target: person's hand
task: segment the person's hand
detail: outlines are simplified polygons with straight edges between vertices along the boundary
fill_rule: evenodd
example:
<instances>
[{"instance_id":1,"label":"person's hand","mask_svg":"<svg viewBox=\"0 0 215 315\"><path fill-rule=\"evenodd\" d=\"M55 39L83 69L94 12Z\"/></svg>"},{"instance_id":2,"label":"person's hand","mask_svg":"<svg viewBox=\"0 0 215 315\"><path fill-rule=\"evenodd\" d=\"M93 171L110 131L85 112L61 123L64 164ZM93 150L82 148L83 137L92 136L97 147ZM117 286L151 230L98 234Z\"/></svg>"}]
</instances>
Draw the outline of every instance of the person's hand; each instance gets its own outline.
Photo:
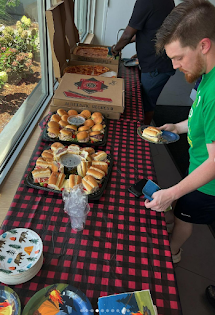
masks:
<instances>
[{"instance_id":1,"label":"person's hand","mask_svg":"<svg viewBox=\"0 0 215 315\"><path fill-rule=\"evenodd\" d=\"M175 124L169 123L171 124L164 124L163 126L157 127L155 127L161 130L164 130L172 132L178 134L178 132L177 128Z\"/></svg>"},{"instance_id":2,"label":"person's hand","mask_svg":"<svg viewBox=\"0 0 215 315\"><path fill-rule=\"evenodd\" d=\"M172 202L175 200L171 193L169 189L163 189L153 193L152 197L153 199L152 201L146 200L145 201L145 207L147 208L151 208L151 209L156 211L161 212L165 211L170 205L171 207Z\"/></svg>"},{"instance_id":3,"label":"person's hand","mask_svg":"<svg viewBox=\"0 0 215 315\"><path fill-rule=\"evenodd\" d=\"M137 54L136 54L132 56L131 55L131 59L133 59L137 58Z\"/></svg>"},{"instance_id":4,"label":"person's hand","mask_svg":"<svg viewBox=\"0 0 215 315\"><path fill-rule=\"evenodd\" d=\"M113 56L117 56L119 53L119 51L116 51L115 48L116 45L113 45L111 48L111 52Z\"/></svg>"}]
</instances>

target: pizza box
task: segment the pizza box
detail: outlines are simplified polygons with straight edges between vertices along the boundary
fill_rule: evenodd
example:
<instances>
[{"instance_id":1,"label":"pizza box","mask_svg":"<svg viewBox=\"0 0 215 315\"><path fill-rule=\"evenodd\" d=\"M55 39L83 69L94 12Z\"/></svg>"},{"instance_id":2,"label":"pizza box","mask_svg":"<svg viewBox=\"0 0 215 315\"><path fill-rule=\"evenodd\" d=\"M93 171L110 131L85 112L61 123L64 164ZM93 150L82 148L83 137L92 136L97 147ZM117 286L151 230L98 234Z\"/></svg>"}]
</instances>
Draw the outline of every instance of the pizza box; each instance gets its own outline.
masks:
<instances>
[{"instance_id":1,"label":"pizza box","mask_svg":"<svg viewBox=\"0 0 215 315\"><path fill-rule=\"evenodd\" d=\"M99 63L105 65L116 65L118 68L119 59L113 59L109 58L105 59L101 58L94 58L78 56L73 54L73 52L77 45L86 46L86 45L90 47L96 45L88 44L80 44L78 31L74 23L74 2L69 0L65 0L63 1L59 1L57 4L46 11L46 18L50 41L52 52L53 65L55 77L59 80L63 75L63 71L65 67L69 65L72 60L78 60L91 62L95 63ZM100 46L101 47L108 47L106 46Z\"/></svg>"},{"instance_id":2,"label":"pizza box","mask_svg":"<svg viewBox=\"0 0 215 315\"><path fill-rule=\"evenodd\" d=\"M62 78L59 85L54 94L52 103L50 106L50 110L53 112L60 108L67 110L72 109L76 109L77 111L81 111L84 109L88 109L93 112L98 111L102 113L124 113L124 79L118 78L109 78L98 76L94 76L84 75L65 73Z\"/></svg>"}]
</instances>

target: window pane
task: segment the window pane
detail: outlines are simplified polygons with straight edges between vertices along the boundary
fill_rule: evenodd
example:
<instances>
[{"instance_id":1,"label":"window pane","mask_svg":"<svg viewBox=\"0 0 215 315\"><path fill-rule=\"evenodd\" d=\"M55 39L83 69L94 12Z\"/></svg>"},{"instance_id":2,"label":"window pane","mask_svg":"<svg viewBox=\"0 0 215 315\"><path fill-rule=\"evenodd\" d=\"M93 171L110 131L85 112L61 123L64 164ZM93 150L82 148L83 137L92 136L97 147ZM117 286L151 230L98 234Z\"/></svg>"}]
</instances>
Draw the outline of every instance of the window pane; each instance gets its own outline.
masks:
<instances>
[{"instance_id":1,"label":"window pane","mask_svg":"<svg viewBox=\"0 0 215 315\"><path fill-rule=\"evenodd\" d=\"M47 66L47 59L44 22L44 12L45 14L44 2L40 0L11 0L9 1L1 1L0 10L0 83L0 145L2 149L0 155L0 168L2 168L4 163L24 132L32 119L37 112L48 93Z\"/></svg>"}]
</instances>

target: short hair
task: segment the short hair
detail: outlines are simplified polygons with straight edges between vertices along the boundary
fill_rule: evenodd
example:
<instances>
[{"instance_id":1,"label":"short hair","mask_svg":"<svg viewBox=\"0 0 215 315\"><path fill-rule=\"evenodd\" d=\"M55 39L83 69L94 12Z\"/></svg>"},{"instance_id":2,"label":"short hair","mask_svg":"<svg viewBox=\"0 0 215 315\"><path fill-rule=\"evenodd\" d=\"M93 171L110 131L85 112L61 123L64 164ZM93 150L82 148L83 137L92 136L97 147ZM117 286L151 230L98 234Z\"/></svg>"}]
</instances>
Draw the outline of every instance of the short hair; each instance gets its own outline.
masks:
<instances>
[{"instance_id":1,"label":"short hair","mask_svg":"<svg viewBox=\"0 0 215 315\"><path fill-rule=\"evenodd\" d=\"M179 40L182 47L186 47L188 46L195 49L200 41L204 38L208 38L215 42L215 8L209 1L205 0L183 0L183 2L176 6L172 11L166 18L160 28L156 34L156 40L155 47L157 53L161 53L166 45L174 41Z\"/></svg>"}]
</instances>

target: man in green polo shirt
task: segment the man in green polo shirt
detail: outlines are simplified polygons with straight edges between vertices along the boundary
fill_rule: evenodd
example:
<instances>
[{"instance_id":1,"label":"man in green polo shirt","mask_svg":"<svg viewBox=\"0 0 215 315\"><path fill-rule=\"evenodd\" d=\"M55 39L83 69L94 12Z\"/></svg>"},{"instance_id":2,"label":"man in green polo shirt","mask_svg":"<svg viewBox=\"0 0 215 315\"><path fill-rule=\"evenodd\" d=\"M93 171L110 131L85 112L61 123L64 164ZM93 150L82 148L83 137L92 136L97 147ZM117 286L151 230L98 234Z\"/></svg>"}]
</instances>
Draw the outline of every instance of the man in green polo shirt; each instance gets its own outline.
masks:
<instances>
[{"instance_id":1,"label":"man in green polo shirt","mask_svg":"<svg viewBox=\"0 0 215 315\"><path fill-rule=\"evenodd\" d=\"M145 204L146 208L150 208L157 211L163 211L169 207L173 201L177 200L174 212L175 217L174 222L174 228L171 241L171 247L173 262L176 263L181 260L181 247L191 234L193 223L198 224L211 224L215 219L215 8L208 0L184 0L167 17L156 35L156 45L157 53L165 49L166 53L172 61L173 67L185 73L185 77L188 82L193 82L202 75L202 79L198 88L196 99L192 106L187 120L174 124L167 124L159 128L162 130L166 130L174 132L178 134L187 133L188 140L190 147L189 151L190 161L188 175L176 185L169 188L154 193L152 202L146 200Z\"/></svg>"}]
</instances>

